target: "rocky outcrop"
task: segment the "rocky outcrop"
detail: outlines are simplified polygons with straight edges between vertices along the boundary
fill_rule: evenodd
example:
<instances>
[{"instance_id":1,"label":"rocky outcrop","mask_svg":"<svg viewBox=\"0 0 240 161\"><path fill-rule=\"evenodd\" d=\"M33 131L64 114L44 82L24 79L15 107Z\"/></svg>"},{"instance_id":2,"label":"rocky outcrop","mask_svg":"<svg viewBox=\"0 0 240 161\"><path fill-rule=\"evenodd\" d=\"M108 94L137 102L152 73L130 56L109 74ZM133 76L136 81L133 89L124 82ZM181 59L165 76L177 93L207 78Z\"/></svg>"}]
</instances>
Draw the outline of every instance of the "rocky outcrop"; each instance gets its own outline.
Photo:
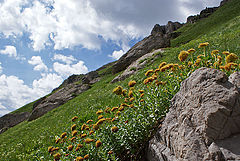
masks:
<instances>
[{"instance_id":1,"label":"rocky outcrop","mask_svg":"<svg viewBox=\"0 0 240 161\"><path fill-rule=\"evenodd\" d=\"M223 0L220 2L220 6L222 6L231 0Z\"/></svg>"},{"instance_id":2,"label":"rocky outcrop","mask_svg":"<svg viewBox=\"0 0 240 161\"><path fill-rule=\"evenodd\" d=\"M224 5L231 0L223 0L220 2L220 6L218 7L213 7L207 8L201 11L200 14L189 16L187 19L187 23L194 23L201 19L206 18L213 14L218 8Z\"/></svg>"},{"instance_id":3,"label":"rocky outcrop","mask_svg":"<svg viewBox=\"0 0 240 161\"><path fill-rule=\"evenodd\" d=\"M149 144L147 152L148 161L183 161L194 160L198 161L207 160L217 161L232 160L240 160L240 100L239 85L240 81L239 77L240 73L235 73L228 78L223 72L215 69L201 68L192 73L191 76L182 82L180 90L171 101L171 107L161 127Z\"/></svg>"},{"instance_id":4,"label":"rocky outcrop","mask_svg":"<svg viewBox=\"0 0 240 161\"><path fill-rule=\"evenodd\" d=\"M67 86L60 89L56 92L52 94L44 99L42 101L39 105L34 108L29 117L28 121L31 121L36 119L40 117L46 113L62 105L68 101L72 99L81 93L89 89L91 85L87 84L71 84Z\"/></svg>"},{"instance_id":5,"label":"rocky outcrop","mask_svg":"<svg viewBox=\"0 0 240 161\"><path fill-rule=\"evenodd\" d=\"M125 79L134 74L141 69L144 68L147 63L151 63L156 58L160 56L162 56L162 54L164 50L163 49L160 49L156 50L152 52L146 54L141 57L135 61L130 65L128 66L126 70L124 70L124 72L115 77L111 82L112 83L113 83L124 80Z\"/></svg>"},{"instance_id":6,"label":"rocky outcrop","mask_svg":"<svg viewBox=\"0 0 240 161\"><path fill-rule=\"evenodd\" d=\"M33 110L30 115L30 116L27 121L31 121L36 119L40 117L46 113L64 104L68 101L76 97L76 96L89 89L91 84L93 84L99 81L100 79L98 73L99 72L93 71L83 75L73 75L71 76L62 83L59 87L54 90L53 91L51 95L49 96L44 97L35 102L33 106Z\"/></svg>"},{"instance_id":7,"label":"rocky outcrop","mask_svg":"<svg viewBox=\"0 0 240 161\"><path fill-rule=\"evenodd\" d=\"M21 112L23 113L13 114L7 114L1 117L0 118L0 134L4 132L9 128L14 126L24 121L29 117L30 113L28 112Z\"/></svg>"},{"instance_id":8,"label":"rocky outcrop","mask_svg":"<svg viewBox=\"0 0 240 161\"><path fill-rule=\"evenodd\" d=\"M174 35L176 36L177 34L172 34L173 32L182 26L183 25L177 22L173 22L169 21L167 25L163 26L158 25L158 24L154 26L153 31L152 29L151 35L145 38L141 41L136 44L125 54L113 65L112 70L113 74L117 73L126 69L131 63L135 61L139 58L146 54L152 52L150 51L155 50L161 48L165 48L170 46L170 40Z\"/></svg>"},{"instance_id":9,"label":"rocky outcrop","mask_svg":"<svg viewBox=\"0 0 240 161\"><path fill-rule=\"evenodd\" d=\"M187 19L187 23L194 23L201 19L206 18L214 13L218 8L219 7L215 7L211 8L207 8L201 11L200 14L192 16L189 16Z\"/></svg>"}]
</instances>

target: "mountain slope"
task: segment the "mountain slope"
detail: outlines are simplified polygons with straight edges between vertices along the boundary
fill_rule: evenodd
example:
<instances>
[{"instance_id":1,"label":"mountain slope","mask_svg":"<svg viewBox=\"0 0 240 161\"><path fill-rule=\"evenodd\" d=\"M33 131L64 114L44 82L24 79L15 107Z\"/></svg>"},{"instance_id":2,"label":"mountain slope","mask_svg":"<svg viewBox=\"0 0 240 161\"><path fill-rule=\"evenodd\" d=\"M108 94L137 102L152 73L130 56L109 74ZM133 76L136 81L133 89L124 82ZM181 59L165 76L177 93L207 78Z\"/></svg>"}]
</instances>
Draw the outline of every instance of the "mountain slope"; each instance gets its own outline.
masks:
<instances>
[{"instance_id":1,"label":"mountain slope","mask_svg":"<svg viewBox=\"0 0 240 161\"><path fill-rule=\"evenodd\" d=\"M163 57L159 57L154 63L150 64L133 76L121 82L114 84L108 83L120 73L113 75L110 73L103 76L102 80L93 85L92 88L69 101L65 104L50 112L38 119L31 122L24 122L12 128L0 135L0 157L3 160L50 160L52 159L47 152L47 147L51 145L56 135L60 134L70 127L71 123L71 118L76 115L81 116L79 122L84 122L96 116L95 112L96 110L106 106L113 106L120 103L120 99L116 96L112 94L112 90L116 85L127 86L127 82L132 79L137 80L139 83L143 81L143 76L147 69L158 66L160 62L164 61L173 62L177 62L177 56L179 51L188 49L192 47L196 48L198 43L208 41L211 43L210 49L228 50L237 54L240 54L240 10L239 12L240 4L239 0L231 0L229 3L222 7L211 16L198 22L194 25L188 24L178 31L182 31L182 35L176 39L172 41L173 46L191 40L189 43L179 46L180 47L166 49ZM198 26L213 26L213 24L216 26L208 30L201 31ZM226 20L222 18L222 15L231 15ZM217 22L219 23L211 23L212 21Z\"/></svg>"}]
</instances>

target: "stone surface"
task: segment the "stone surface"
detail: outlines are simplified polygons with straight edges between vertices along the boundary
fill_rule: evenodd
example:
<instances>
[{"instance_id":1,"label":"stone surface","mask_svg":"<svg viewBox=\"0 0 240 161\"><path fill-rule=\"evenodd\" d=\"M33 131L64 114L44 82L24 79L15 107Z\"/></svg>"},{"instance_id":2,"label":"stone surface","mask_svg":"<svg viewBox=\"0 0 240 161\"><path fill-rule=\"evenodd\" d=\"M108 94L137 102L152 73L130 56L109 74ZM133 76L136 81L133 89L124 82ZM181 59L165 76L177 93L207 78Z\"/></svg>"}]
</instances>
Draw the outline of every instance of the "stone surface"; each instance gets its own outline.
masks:
<instances>
[{"instance_id":1,"label":"stone surface","mask_svg":"<svg viewBox=\"0 0 240 161\"><path fill-rule=\"evenodd\" d=\"M171 101L171 107L161 127L149 144L148 151L148 161L157 160L161 161L180 160L178 161L187 160L212 160L216 161L227 160L240 160L240 135L240 94L237 86L231 82L239 82L239 73L231 75L229 78L222 72L215 69L201 68L192 73L191 76L182 82L180 90Z\"/></svg>"},{"instance_id":2,"label":"stone surface","mask_svg":"<svg viewBox=\"0 0 240 161\"><path fill-rule=\"evenodd\" d=\"M153 59L153 60L150 61L152 61L157 57L161 56L161 52L162 54L164 50L163 49L160 49L156 50L152 52L146 54L141 57L135 61L130 65L128 66L126 70L124 70L124 72L115 77L111 82L112 83L114 83L118 81L121 81L136 73L139 70L143 68L144 68L144 67L148 62L149 64L148 59L154 58ZM155 55L156 53L160 53L156 55Z\"/></svg>"},{"instance_id":3,"label":"stone surface","mask_svg":"<svg viewBox=\"0 0 240 161\"><path fill-rule=\"evenodd\" d=\"M29 121L35 120L48 112L62 105L68 101L72 99L81 93L89 89L91 85L87 84L76 84L72 83L74 84L70 84L60 89L54 93L47 97L37 106L35 108L32 112L28 120Z\"/></svg>"},{"instance_id":4,"label":"stone surface","mask_svg":"<svg viewBox=\"0 0 240 161\"><path fill-rule=\"evenodd\" d=\"M177 36L180 34L172 34L173 32L182 26L183 25L177 22L173 22L169 21L167 25L163 26L161 26L157 24L154 27L151 33L151 35L145 38L141 41L136 44L113 65L112 70L113 74L117 73L124 70L131 64L139 58L146 54L151 52L152 51L157 49L169 47L170 45L170 40L173 36Z\"/></svg>"},{"instance_id":5,"label":"stone surface","mask_svg":"<svg viewBox=\"0 0 240 161\"><path fill-rule=\"evenodd\" d=\"M206 18L214 13L218 8L219 7L214 7L210 8L207 8L201 11L200 14L196 15L189 16L187 19L187 23L194 23L201 19Z\"/></svg>"},{"instance_id":6,"label":"stone surface","mask_svg":"<svg viewBox=\"0 0 240 161\"><path fill-rule=\"evenodd\" d=\"M0 134L4 132L9 128L14 126L28 119L28 118L30 114L29 112L21 112L23 113L13 114L7 114L1 117L0 118Z\"/></svg>"}]
</instances>

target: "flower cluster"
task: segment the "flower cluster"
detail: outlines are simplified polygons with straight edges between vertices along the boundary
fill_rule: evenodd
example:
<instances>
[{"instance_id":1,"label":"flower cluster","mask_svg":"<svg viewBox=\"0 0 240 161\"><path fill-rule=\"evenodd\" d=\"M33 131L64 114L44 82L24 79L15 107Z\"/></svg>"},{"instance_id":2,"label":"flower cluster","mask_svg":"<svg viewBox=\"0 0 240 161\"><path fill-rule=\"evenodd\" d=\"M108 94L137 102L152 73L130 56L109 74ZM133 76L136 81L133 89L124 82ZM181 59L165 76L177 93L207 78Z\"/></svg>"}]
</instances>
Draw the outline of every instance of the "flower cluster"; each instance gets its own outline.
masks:
<instances>
[{"instance_id":1,"label":"flower cluster","mask_svg":"<svg viewBox=\"0 0 240 161\"><path fill-rule=\"evenodd\" d=\"M127 151L131 153L129 160L137 160L136 149L138 150L142 142L148 139L161 120L166 114L172 98L178 91L180 87L180 83L189 76L192 72L201 67L215 68L223 71L229 74L239 70L240 66L237 54L226 51L213 50L209 53L206 48L211 45L207 42L199 44L198 51L192 48L185 51L181 51L178 56L180 63L178 64L163 62L155 69L148 70L145 74L146 78L140 83L133 80L129 81L127 89L119 86L113 89L113 93L120 96L123 100L121 103L113 107L107 107L97 110L92 118L84 122L78 121L78 116L74 116L72 119L72 124L69 130L64 131L61 135L57 136L55 142L55 146L48 147L48 152L53 156L54 160L74 160L78 161L91 160L118 160L117 157L122 155L122 153Z\"/></svg>"}]
</instances>

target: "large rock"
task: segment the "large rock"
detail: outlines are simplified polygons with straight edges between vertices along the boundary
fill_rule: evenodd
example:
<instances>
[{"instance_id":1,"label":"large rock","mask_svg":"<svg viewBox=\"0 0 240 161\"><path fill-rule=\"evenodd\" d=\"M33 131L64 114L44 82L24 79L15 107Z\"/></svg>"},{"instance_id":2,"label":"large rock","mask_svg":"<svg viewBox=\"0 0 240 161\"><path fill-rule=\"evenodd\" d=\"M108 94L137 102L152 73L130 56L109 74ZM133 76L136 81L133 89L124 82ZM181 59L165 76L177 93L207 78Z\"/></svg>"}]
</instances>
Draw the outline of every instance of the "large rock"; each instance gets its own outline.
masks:
<instances>
[{"instance_id":1,"label":"large rock","mask_svg":"<svg viewBox=\"0 0 240 161\"><path fill-rule=\"evenodd\" d=\"M190 77L184 81L181 85L180 91L173 97L170 109L161 127L149 144L147 157L149 161L172 161L176 160L180 161L197 160L195 161L210 160L214 161L231 160L240 160L240 107L239 78L239 73L236 73L230 76L230 80L223 72L215 69L201 68L192 73Z\"/></svg>"},{"instance_id":2,"label":"large rock","mask_svg":"<svg viewBox=\"0 0 240 161\"><path fill-rule=\"evenodd\" d=\"M210 7L212 8L207 8L201 11L200 14L196 15L189 16L187 19L187 23L194 23L201 19L206 18L213 14L218 8L219 7Z\"/></svg>"},{"instance_id":3,"label":"large rock","mask_svg":"<svg viewBox=\"0 0 240 161\"><path fill-rule=\"evenodd\" d=\"M160 56L162 56L162 54L164 50L163 49L160 49L156 50L152 52L146 54L139 58L130 65L128 66L126 70L124 70L124 72L115 77L111 82L112 83L119 82L117 81L122 81L130 76L134 74L141 69L144 68L147 63L151 63L156 58ZM151 62L148 61L150 60Z\"/></svg>"},{"instance_id":4,"label":"large rock","mask_svg":"<svg viewBox=\"0 0 240 161\"><path fill-rule=\"evenodd\" d=\"M72 99L81 93L89 89L91 85L87 84L76 84L72 83L58 90L54 93L42 100L41 101L33 110L28 120L29 121L35 120L36 119L40 117L46 113L64 104L68 101Z\"/></svg>"},{"instance_id":5,"label":"large rock","mask_svg":"<svg viewBox=\"0 0 240 161\"><path fill-rule=\"evenodd\" d=\"M151 33L151 35L145 38L141 41L136 44L125 54L113 65L112 70L113 74L117 73L126 69L131 63L135 61L139 58L146 54L151 52L152 51L157 49L169 47L170 45L170 40L174 35L175 37L180 34L172 34L173 32L182 26L183 25L177 22L173 22L169 21L167 25L163 26L158 25L158 24L155 25Z\"/></svg>"},{"instance_id":6,"label":"large rock","mask_svg":"<svg viewBox=\"0 0 240 161\"><path fill-rule=\"evenodd\" d=\"M30 114L29 112L21 112L23 113L10 114L12 113L8 114L4 115L5 116L0 117L0 134L4 132L9 128L14 126L28 119L28 118Z\"/></svg>"}]
</instances>

